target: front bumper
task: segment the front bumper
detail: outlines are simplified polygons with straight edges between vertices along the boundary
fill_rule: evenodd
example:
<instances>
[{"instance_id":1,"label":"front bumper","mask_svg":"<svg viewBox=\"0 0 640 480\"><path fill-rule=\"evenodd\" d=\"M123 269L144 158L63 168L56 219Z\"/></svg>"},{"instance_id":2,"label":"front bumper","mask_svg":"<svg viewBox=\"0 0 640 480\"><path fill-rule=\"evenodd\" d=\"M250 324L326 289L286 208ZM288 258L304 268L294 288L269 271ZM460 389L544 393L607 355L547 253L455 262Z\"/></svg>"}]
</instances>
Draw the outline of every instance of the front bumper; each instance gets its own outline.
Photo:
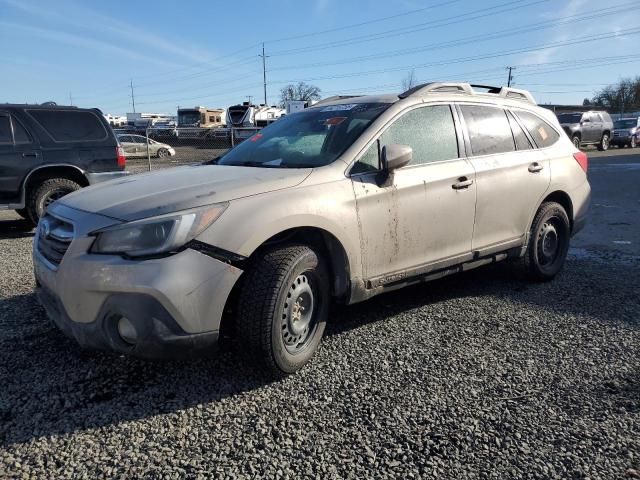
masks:
<instances>
[{"instance_id":1,"label":"front bumper","mask_svg":"<svg viewBox=\"0 0 640 480\"><path fill-rule=\"evenodd\" d=\"M214 331L191 334L184 331L164 307L153 297L142 294L113 294L106 299L94 321L87 323L75 322L68 315L60 299L49 289L40 284L36 288L38 299L45 309L49 318L66 336L74 340L82 347L112 351L150 359L160 359L185 356L198 351L213 347L218 341L218 331ZM136 338L133 343L124 340L118 331L118 321L125 316L135 328Z\"/></svg>"},{"instance_id":2,"label":"front bumper","mask_svg":"<svg viewBox=\"0 0 640 480\"><path fill-rule=\"evenodd\" d=\"M88 181L90 185L92 185L115 179L121 178L130 174L128 171L109 171L111 172L89 173L85 174Z\"/></svg>"},{"instance_id":3,"label":"front bumper","mask_svg":"<svg viewBox=\"0 0 640 480\"><path fill-rule=\"evenodd\" d=\"M610 144L613 145L625 145L630 143L632 138L635 135L615 135L610 138Z\"/></svg>"},{"instance_id":4,"label":"front bumper","mask_svg":"<svg viewBox=\"0 0 640 480\"><path fill-rule=\"evenodd\" d=\"M242 270L190 248L168 257L143 260L129 260L113 255L87 254L94 238L82 234L80 224L93 222L92 229L97 225L94 220L83 220L82 214L93 219L97 216L79 212L76 224L76 235L59 265L52 265L38 250L39 234L38 229L34 240L33 259L38 295L49 316L60 329L84 347L106 349L151 358L172 356L210 345L217 340L223 313L230 293L241 274ZM135 344L128 343L118 334L117 323L121 317L127 317L137 331ZM58 211L68 212L73 209L59 207Z\"/></svg>"}]
</instances>

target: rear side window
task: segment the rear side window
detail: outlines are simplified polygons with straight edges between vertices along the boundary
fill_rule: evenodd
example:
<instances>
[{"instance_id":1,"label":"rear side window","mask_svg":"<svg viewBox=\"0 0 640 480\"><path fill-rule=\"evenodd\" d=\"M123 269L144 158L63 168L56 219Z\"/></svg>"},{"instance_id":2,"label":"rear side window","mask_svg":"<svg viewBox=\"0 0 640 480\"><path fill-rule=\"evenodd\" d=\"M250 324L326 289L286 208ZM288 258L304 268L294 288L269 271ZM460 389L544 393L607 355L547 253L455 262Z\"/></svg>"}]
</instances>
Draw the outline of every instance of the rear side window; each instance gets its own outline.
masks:
<instances>
[{"instance_id":1,"label":"rear side window","mask_svg":"<svg viewBox=\"0 0 640 480\"><path fill-rule=\"evenodd\" d=\"M391 144L409 145L413 150L413 157L412 164L424 164L458 158L458 144L451 110L448 105L421 107L410 111L399 118L380 137L381 147Z\"/></svg>"},{"instance_id":2,"label":"rear side window","mask_svg":"<svg viewBox=\"0 0 640 480\"><path fill-rule=\"evenodd\" d=\"M31 138L26 130L18 120L14 117L12 117L12 121L14 134L14 140L16 144L31 143Z\"/></svg>"},{"instance_id":3,"label":"rear side window","mask_svg":"<svg viewBox=\"0 0 640 480\"><path fill-rule=\"evenodd\" d=\"M485 155L515 151L513 136L511 130L505 111L499 108L476 105L460 105L469 133L472 152L473 155Z\"/></svg>"},{"instance_id":4,"label":"rear side window","mask_svg":"<svg viewBox=\"0 0 640 480\"><path fill-rule=\"evenodd\" d=\"M9 117L5 115L0 115L0 144L11 144L13 143L10 124Z\"/></svg>"},{"instance_id":5,"label":"rear side window","mask_svg":"<svg viewBox=\"0 0 640 480\"><path fill-rule=\"evenodd\" d=\"M547 123L538 116L526 111L518 110L517 114L524 124L525 127L539 148L544 148L553 145L561 136Z\"/></svg>"},{"instance_id":6,"label":"rear side window","mask_svg":"<svg viewBox=\"0 0 640 480\"><path fill-rule=\"evenodd\" d=\"M523 130L517 122L511 113L508 113L507 116L512 129L513 135L517 150L526 150L534 148Z\"/></svg>"},{"instance_id":7,"label":"rear side window","mask_svg":"<svg viewBox=\"0 0 640 480\"><path fill-rule=\"evenodd\" d=\"M50 135L56 142L78 142L104 140L107 136L107 132L99 119L94 113L85 111L61 110L34 110L28 110L28 112Z\"/></svg>"}]
</instances>

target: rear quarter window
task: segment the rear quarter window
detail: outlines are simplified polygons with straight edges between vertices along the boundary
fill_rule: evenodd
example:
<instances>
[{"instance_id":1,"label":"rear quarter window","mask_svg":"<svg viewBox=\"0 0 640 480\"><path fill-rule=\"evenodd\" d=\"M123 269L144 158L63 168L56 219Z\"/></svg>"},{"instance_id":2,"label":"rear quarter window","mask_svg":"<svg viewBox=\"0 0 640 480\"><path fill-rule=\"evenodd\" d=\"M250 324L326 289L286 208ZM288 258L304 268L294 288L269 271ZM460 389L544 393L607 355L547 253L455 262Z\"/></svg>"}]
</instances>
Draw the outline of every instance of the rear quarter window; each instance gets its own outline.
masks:
<instances>
[{"instance_id":1,"label":"rear quarter window","mask_svg":"<svg viewBox=\"0 0 640 480\"><path fill-rule=\"evenodd\" d=\"M107 132L99 118L92 112L84 111L62 110L28 110L29 115L33 117L49 134L56 142L73 142L96 141L107 139Z\"/></svg>"},{"instance_id":2,"label":"rear quarter window","mask_svg":"<svg viewBox=\"0 0 640 480\"><path fill-rule=\"evenodd\" d=\"M535 114L521 110L515 112L522 121L525 127L539 148L544 148L552 145L557 142L560 136L550 125Z\"/></svg>"}]
</instances>

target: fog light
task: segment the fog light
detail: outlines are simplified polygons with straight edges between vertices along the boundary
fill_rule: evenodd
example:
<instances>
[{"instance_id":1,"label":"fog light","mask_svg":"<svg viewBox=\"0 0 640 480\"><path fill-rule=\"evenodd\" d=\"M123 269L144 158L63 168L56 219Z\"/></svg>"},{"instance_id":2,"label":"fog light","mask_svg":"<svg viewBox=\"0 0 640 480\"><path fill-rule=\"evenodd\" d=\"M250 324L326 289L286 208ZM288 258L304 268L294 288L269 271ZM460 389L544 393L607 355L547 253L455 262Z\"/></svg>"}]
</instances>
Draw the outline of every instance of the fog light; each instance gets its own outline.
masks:
<instances>
[{"instance_id":1,"label":"fog light","mask_svg":"<svg viewBox=\"0 0 640 480\"><path fill-rule=\"evenodd\" d=\"M124 317L120 317L118 321L117 326L118 332L123 340L128 343L135 344L137 337L137 333L134 326L128 318Z\"/></svg>"}]
</instances>

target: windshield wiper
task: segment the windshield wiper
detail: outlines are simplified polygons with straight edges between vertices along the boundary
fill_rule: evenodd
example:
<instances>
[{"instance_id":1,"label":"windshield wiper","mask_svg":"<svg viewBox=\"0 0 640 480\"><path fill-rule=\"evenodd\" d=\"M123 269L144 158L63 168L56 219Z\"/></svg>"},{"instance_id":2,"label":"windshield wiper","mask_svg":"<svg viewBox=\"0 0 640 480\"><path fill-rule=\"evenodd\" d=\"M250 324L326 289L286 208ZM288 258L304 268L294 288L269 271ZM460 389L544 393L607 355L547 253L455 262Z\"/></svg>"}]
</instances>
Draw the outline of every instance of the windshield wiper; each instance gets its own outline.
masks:
<instances>
[{"instance_id":1,"label":"windshield wiper","mask_svg":"<svg viewBox=\"0 0 640 480\"><path fill-rule=\"evenodd\" d=\"M281 165L269 164L269 163L254 161L244 161L246 162L238 163L226 163L221 165L234 166L254 167L267 168L281 168Z\"/></svg>"}]
</instances>

